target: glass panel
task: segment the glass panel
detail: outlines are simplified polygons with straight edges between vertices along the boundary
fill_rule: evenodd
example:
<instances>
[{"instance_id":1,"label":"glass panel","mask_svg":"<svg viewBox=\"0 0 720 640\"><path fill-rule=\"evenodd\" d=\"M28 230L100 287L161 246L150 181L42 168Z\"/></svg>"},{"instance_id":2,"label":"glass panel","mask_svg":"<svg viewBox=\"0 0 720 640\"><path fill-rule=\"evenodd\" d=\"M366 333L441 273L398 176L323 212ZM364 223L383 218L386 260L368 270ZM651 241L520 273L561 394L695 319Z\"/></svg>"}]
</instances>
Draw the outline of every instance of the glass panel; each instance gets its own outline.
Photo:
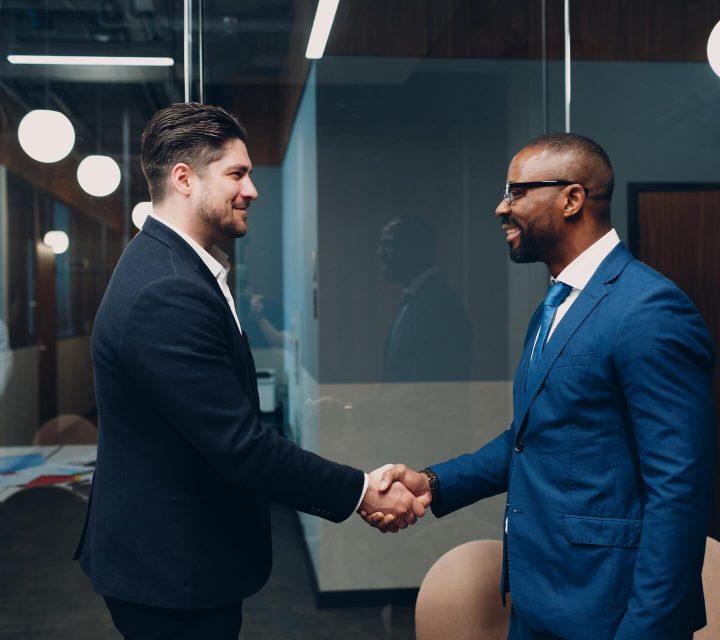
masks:
<instances>
[{"instance_id":1,"label":"glass panel","mask_svg":"<svg viewBox=\"0 0 720 640\"><path fill-rule=\"evenodd\" d=\"M563 117L563 95L548 95L544 55L562 57L562 7L553 6L544 17L544 3L447 1L413 2L341 2L324 58L310 65L303 57L316 3L246 3L231 12L205 5L206 100L237 112L246 127L259 197L250 210L249 235L235 243L236 301L259 367L272 370L286 434L304 446L331 458L369 470L398 459L418 468L479 447L505 429L511 420L511 380L521 351L528 319L547 289L546 267L509 264L503 231L494 212L502 194L508 161L526 142ZM382 547L359 526L336 528L300 514L320 593L417 587L428 568L445 551L469 539L501 537L504 500L497 498L464 511L455 521L422 522L422 536L382 540Z\"/></svg>"},{"instance_id":2,"label":"glass panel","mask_svg":"<svg viewBox=\"0 0 720 640\"><path fill-rule=\"evenodd\" d=\"M137 202L149 199L139 164L139 135L149 118L158 108L182 98L182 8L169 0L144 3L122 0L107 3L30 1L3 3L0 9L2 40L0 67L0 190L2 289L0 338L4 362L0 388L0 446L27 444L45 438L37 432L46 423L50 440L60 438L58 415L96 421L89 343L94 316L114 266L126 241L133 235L129 214ZM48 57L39 64L13 64L14 56L143 56L172 58L177 63L170 66L85 66L49 64ZM79 166L86 157L101 155L111 158L121 179L99 196L97 181L107 174L90 175L90 183L82 186ZM63 122L54 121L45 132L40 121L27 126L28 141L20 140L19 123L34 110L51 111ZM47 232L63 232L70 245L58 255L42 243ZM74 132L74 144L55 158L43 157L62 141L63 124ZM72 439L72 426L63 436Z\"/></svg>"}]
</instances>

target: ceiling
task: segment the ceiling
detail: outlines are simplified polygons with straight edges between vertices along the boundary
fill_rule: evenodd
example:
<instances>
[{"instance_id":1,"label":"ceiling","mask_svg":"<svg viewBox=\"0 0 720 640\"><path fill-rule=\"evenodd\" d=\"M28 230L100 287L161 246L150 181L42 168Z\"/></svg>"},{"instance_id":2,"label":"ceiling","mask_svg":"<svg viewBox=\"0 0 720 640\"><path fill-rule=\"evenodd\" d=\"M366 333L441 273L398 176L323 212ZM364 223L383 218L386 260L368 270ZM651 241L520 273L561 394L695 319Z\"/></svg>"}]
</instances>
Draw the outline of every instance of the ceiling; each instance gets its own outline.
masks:
<instances>
[{"instance_id":1,"label":"ceiling","mask_svg":"<svg viewBox=\"0 0 720 640\"><path fill-rule=\"evenodd\" d=\"M57 192L62 181L58 176L86 153L104 152L118 158L130 152L130 197L135 201L147 196L137 161L140 133L151 114L164 105L183 99L183 25L181 0L0 0L0 160ZM204 0L202 47L206 102L221 103L239 114L250 131L255 164L280 164L308 67L304 53L317 1L311 0ZM452 58L542 58L563 57L563 0L546 0L544 17L540 0L341 0L327 50L327 54ZM717 0L572 0L572 50L574 59L703 61L708 33L720 17ZM76 126L77 138L74 161L42 168L19 157L15 137L18 120L31 108L51 107L64 112ZM25 53L171 56L176 66L165 68L96 68L12 65L5 60L8 53ZM91 212L98 202L69 185L61 196ZM116 220L127 214L117 200L106 200L102 215ZM194 60L198 62L200 39L194 31Z\"/></svg>"}]
</instances>

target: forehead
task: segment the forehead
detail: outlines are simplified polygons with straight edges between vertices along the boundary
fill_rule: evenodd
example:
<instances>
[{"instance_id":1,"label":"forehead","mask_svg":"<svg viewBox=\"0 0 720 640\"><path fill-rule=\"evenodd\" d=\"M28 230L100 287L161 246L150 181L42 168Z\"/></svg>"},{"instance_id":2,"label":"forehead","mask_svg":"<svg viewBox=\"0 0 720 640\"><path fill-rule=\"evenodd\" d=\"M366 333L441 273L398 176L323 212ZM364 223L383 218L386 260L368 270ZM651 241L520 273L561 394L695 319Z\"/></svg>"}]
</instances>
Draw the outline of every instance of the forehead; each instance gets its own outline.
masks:
<instances>
[{"instance_id":1,"label":"forehead","mask_svg":"<svg viewBox=\"0 0 720 640\"><path fill-rule=\"evenodd\" d=\"M525 182L538 180L562 178L568 161L567 157L542 147L530 147L522 150L513 158L509 166L507 178L508 182Z\"/></svg>"},{"instance_id":2,"label":"forehead","mask_svg":"<svg viewBox=\"0 0 720 640\"><path fill-rule=\"evenodd\" d=\"M217 160L208 166L222 170L232 167L244 168L249 170L253 167L245 143L239 139L234 139L224 147L224 154Z\"/></svg>"}]
</instances>

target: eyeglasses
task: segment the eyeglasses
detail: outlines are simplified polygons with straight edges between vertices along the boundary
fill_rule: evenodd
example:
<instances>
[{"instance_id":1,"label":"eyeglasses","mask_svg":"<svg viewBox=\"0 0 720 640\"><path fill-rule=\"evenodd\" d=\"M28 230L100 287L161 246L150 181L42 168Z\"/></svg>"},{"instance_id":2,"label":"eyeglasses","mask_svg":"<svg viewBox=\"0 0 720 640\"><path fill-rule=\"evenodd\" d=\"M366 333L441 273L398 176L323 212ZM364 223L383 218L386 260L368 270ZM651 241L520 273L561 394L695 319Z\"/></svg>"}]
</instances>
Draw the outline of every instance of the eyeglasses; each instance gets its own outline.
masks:
<instances>
[{"instance_id":1,"label":"eyeglasses","mask_svg":"<svg viewBox=\"0 0 720 640\"><path fill-rule=\"evenodd\" d=\"M589 195L588 189L579 183L574 181L562 180L543 180L545 181L522 182L507 182L505 185L504 197L508 205L512 205L513 201L524 195L524 191L528 189L553 186L566 186L574 184L580 184L583 188L586 194Z\"/></svg>"}]
</instances>

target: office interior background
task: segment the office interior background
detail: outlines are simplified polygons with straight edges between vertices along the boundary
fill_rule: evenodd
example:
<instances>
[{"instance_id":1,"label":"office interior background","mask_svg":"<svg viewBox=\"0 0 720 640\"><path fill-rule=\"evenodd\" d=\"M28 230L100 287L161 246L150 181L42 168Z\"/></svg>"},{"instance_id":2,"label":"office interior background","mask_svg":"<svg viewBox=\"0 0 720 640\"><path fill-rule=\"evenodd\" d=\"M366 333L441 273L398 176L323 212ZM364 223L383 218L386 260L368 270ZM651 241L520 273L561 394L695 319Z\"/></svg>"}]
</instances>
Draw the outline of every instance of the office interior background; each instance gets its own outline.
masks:
<instances>
[{"instance_id":1,"label":"office interior background","mask_svg":"<svg viewBox=\"0 0 720 640\"><path fill-rule=\"evenodd\" d=\"M607 151L617 171L612 223L633 252L687 290L704 316L717 347L720 339L720 78L708 60L708 39L720 16L716 0L382 0L340 0L323 58L311 61L304 56L317 5L315 0L2 0L0 12L0 448L44 444L43 433L64 432L57 444L90 438L97 423L89 345L94 316L119 255L141 226L149 197L139 162L140 134L154 111L185 99L218 104L237 114L247 129L259 198L250 209L248 235L222 247L232 260L231 287L259 368L267 370L268 422L307 449L370 471L386 462L404 462L416 468L475 449L506 428L511 419L511 381L531 313L544 296L549 274L543 265L512 265L495 209L502 193L508 161L528 140L542 133L568 130L595 138ZM314 596L320 605L392 602L393 594L414 592L433 563L447 550L470 540L502 537L502 495L435 522L432 515L401 536L379 536L356 518L337 527L299 513L301 536ZM436 309L434 367L426 367L421 356L390 362L388 352L404 287L398 272L418 274L433 266L453 303ZM37 160L20 142L19 124L34 109L63 113L75 133L71 151L55 162ZM82 66L16 63L19 55L165 57L163 66ZM45 152L63 137L65 120L29 126ZM711 534L720 538L720 508L716 508Z\"/></svg>"}]
</instances>

